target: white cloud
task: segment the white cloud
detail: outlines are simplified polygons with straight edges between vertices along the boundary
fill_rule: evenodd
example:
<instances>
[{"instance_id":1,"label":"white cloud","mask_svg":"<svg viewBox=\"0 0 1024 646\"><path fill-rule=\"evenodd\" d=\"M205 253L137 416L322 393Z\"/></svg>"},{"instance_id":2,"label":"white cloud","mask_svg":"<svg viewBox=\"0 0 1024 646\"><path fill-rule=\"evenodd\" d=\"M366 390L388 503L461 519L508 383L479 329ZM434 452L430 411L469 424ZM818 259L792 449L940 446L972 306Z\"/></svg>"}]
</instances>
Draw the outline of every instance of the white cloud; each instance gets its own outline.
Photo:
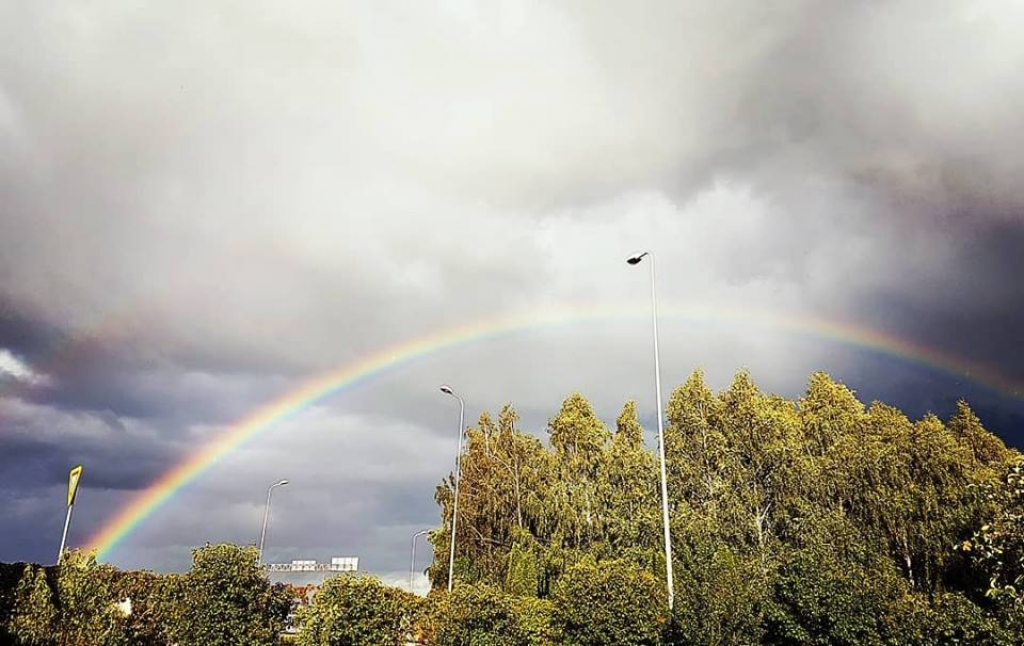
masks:
<instances>
[{"instance_id":1,"label":"white cloud","mask_svg":"<svg viewBox=\"0 0 1024 646\"><path fill-rule=\"evenodd\" d=\"M44 385L50 382L46 376L37 373L25 362L17 357L11 352L4 348L0 348L0 380L5 376L30 385Z\"/></svg>"}]
</instances>

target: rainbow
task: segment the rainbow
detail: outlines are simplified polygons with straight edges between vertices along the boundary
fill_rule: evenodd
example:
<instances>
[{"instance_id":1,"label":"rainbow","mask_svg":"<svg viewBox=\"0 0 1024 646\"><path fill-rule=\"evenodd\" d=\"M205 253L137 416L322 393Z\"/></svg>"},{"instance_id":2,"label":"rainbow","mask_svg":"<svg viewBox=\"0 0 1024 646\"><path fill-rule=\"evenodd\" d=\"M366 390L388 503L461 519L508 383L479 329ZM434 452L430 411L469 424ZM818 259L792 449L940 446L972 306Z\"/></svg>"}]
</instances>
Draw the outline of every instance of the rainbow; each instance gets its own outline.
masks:
<instances>
[{"instance_id":1,"label":"rainbow","mask_svg":"<svg viewBox=\"0 0 1024 646\"><path fill-rule=\"evenodd\" d=\"M96 550L98 558L104 558L178 492L242 445L319 401L418 359L472 343L535 330L595 321L605 322L650 315L649 304L618 305L614 307L580 306L478 321L441 330L388 347L307 381L227 427L217 437L170 469L123 507L87 543L87 550ZM1024 387L987 367L867 327L805 315L797 316L750 310L729 310L716 307L686 307L661 305L659 318L701 323L706 322L724 323L747 322L762 327L824 339L910 360L1019 397Z\"/></svg>"}]
</instances>

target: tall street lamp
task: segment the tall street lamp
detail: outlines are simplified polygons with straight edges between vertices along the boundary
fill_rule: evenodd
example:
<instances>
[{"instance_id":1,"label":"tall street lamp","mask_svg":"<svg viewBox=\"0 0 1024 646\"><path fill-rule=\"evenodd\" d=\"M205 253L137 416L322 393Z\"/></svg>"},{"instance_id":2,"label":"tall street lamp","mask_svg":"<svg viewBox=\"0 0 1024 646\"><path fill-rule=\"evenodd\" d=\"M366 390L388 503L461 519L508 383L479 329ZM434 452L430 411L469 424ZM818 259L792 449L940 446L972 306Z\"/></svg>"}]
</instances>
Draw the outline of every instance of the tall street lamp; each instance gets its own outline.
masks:
<instances>
[{"instance_id":1,"label":"tall street lamp","mask_svg":"<svg viewBox=\"0 0 1024 646\"><path fill-rule=\"evenodd\" d=\"M283 479L268 488L268 491L259 545L258 560L257 565L261 564L264 547L265 537L268 521L270 509L272 493L274 488L289 484L288 479Z\"/></svg>"},{"instance_id":2,"label":"tall street lamp","mask_svg":"<svg viewBox=\"0 0 1024 646\"><path fill-rule=\"evenodd\" d=\"M409 591L413 593L415 564L416 556L416 539L420 536L428 533L431 530L421 530L412 536L411 557L409 587Z\"/></svg>"},{"instance_id":3,"label":"tall street lamp","mask_svg":"<svg viewBox=\"0 0 1024 646\"><path fill-rule=\"evenodd\" d=\"M458 448L456 456L456 466L454 492L452 524L451 527L451 540L449 564L448 592L451 592L453 585L454 560L456 539L457 516L459 493L459 485L461 478L461 465L462 443L464 424L464 401L449 385L442 385L440 388L441 392L456 398L460 404L460 412L458 434Z\"/></svg>"},{"instance_id":4,"label":"tall street lamp","mask_svg":"<svg viewBox=\"0 0 1024 646\"><path fill-rule=\"evenodd\" d=\"M663 415L658 341L657 309L655 282L655 264L653 255L648 252L642 252L628 258L627 263L631 265L637 265L647 256L650 261L650 271L652 310L652 318L654 345L654 356L657 414L659 442L662 504L664 536L664 547L666 562L666 571L669 609L672 610L674 603L674 583L668 501L664 430L662 417Z\"/></svg>"}]
</instances>

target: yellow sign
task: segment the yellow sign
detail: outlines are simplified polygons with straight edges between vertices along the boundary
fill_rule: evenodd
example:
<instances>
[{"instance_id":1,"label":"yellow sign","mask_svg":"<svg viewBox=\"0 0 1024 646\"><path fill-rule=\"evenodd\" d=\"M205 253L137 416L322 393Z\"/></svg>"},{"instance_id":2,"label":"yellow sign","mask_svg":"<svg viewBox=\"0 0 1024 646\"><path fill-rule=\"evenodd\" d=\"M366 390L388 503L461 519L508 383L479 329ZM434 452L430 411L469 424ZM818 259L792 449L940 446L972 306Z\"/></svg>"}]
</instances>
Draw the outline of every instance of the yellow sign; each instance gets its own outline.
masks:
<instances>
[{"instance_id":1,"label":"yellow sign","mask_svg":"<svg viewBox=\"0 0 1024 646\"><path fill-rule=\"evenodd\" d=\"M71 506L74 502L78 487L81 474L83 470L83 466L79 465L71 469L69 476L68 495L68 506Z\"/></svg>"}]
</instances>

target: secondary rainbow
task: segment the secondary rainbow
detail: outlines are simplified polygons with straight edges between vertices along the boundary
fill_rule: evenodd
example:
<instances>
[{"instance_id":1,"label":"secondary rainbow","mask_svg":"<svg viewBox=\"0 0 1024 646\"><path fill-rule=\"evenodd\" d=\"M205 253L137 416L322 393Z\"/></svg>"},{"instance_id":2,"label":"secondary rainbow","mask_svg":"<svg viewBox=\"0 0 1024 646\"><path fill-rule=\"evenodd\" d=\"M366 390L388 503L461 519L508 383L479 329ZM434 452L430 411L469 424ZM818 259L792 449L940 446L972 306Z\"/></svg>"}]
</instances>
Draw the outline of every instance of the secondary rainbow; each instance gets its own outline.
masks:
<instances>
[{"instance_id":1,"label":"secondary rainbow","mask_svg":"<svg viewBox=\"0 0 1024 646\"><path fill-rule=\"evenodd\" d=\"M106 557L141 524L183 488L243 444L321 400L423 357L456 347L513 334L590 321L607 322L650 315L649 304L624 305L618 304L614 307L586 305L478 321L441 330L382 349L335 370L321 374L259 408L226 428L214 439L169 470L123 507L87 542L87 549L96 550L100 558ZM685 307L670 304L662 306L660 316L666 320L682 320L691 322L742 323L830 340L921 363L1018 397L1024 389L1024 385L1013 382L990 368L866 327L804 315L797 316L761 311L726 309L715 307Z\"/></svg>"}]
</instances>

